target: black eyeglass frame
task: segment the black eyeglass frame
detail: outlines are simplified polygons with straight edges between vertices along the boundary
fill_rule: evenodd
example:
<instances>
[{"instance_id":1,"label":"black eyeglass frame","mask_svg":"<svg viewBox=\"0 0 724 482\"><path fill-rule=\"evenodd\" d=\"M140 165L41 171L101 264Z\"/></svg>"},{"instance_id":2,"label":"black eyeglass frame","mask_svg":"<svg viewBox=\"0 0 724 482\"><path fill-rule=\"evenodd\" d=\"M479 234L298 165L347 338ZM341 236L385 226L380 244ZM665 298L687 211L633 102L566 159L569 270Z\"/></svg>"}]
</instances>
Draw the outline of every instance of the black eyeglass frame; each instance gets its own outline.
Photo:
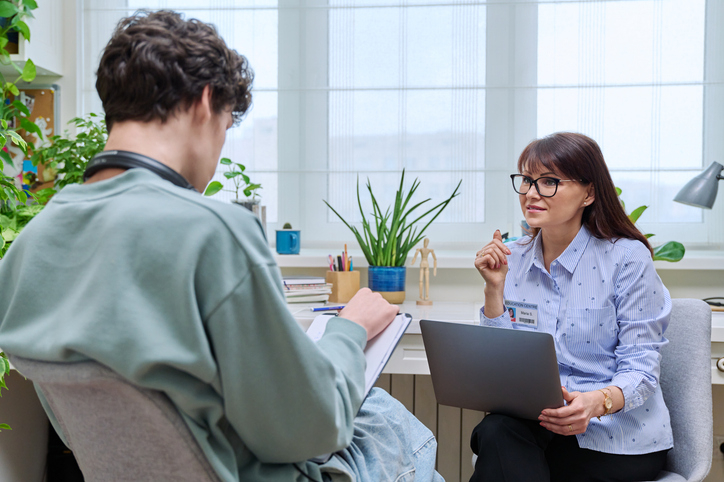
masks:
<instances>
[{"instance_id":1,"label":"black eyeglass frame","mask_svg":"<svg viewBox=\"0 0 724 482\"><path fill-rule=\"evenodd\" d=\"M516 181L515 181L517 177L526 178L530 179L532 187L534 185L536 190L541 197L549 198L555 196L560 182L582 182L582 180L566 179L560 179L553 177L547 176L543 176L536 179L535 180L528 176L521 174L511 174L510 177L512 182L513 188L515 192L521 195L526 195L530 191L530 187L525 193L519 191L516 187ZM547 179L555 181L555 189L552 195L546 195L542 194L538 185L538 181L542 179Z\"/></svg>"}]
</instances>

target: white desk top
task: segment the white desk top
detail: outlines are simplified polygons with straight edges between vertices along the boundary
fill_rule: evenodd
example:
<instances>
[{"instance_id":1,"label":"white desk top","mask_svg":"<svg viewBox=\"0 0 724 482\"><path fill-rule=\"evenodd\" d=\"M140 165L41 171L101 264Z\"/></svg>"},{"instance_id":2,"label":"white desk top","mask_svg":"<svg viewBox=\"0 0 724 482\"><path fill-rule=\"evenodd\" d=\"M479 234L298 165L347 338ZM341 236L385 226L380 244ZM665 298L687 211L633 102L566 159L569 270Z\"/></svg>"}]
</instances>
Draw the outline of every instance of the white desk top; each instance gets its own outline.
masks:
<instances>
[{"instance_id":1,"label":"white desk top","mask_svg":"<svg viewBox=\"0 0 724 482\"><path fill-rule=\"evenodd\" d=\"M459 302L435 302L430 306L418 306L415 301L405 301L400 307L400 312L411 314L413 319L405 334L421 334L419 323L420 319L429 319L439 321L445 321L470 324L475 324L479 323L479 312L484 302L473 303ZM301 303L297 304L289 304L289 309L305 330L307 329L315 317L323 312L311 312L309 308L325 306L323 303L312 303L304 304Z\"/></svg>"}]
</instances>

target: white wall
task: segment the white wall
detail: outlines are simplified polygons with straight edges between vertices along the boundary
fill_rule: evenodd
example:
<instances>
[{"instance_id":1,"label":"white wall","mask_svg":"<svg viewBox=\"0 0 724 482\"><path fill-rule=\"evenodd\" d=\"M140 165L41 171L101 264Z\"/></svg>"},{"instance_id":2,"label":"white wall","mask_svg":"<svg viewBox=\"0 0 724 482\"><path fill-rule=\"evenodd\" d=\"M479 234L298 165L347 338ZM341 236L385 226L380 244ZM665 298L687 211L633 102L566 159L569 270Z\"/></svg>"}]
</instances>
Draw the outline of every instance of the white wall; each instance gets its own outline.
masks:
<instances>
[{"instance_id":1,"label":"white wall","mask_svg":"<svg viewBox=\"0 0 724 482\"><path fill-rule=\"evenodd\" d=\"M79 112L77 99L78 55L79 22L77 22L78 12L78 6L76 0L52 0L53 9L44 9L44 2L40 2L39 8L34 11L36 23L42 27L46 20L45 15L58 15L57 21L63 28L53 29L53 37L36 35L31 23L31 43L35 45L34 49L38 50L37 43L44 42L53 43L52 50L54 54L63 57L60 61L52 61L53 70L60 70L61 76L44 76L40 75L30 84L19 84L19 86L44 86L59 85L59 91L55 94L60 96L60 112L56 112L56 126L54 134L63 134L64 130L70 127L66 124ZM30 58L42 68L43 59L49 58L41 56L40 60L35 59L30 51ZM70 133L75 133L73 128Z\"/></svg>"}]
</instances>

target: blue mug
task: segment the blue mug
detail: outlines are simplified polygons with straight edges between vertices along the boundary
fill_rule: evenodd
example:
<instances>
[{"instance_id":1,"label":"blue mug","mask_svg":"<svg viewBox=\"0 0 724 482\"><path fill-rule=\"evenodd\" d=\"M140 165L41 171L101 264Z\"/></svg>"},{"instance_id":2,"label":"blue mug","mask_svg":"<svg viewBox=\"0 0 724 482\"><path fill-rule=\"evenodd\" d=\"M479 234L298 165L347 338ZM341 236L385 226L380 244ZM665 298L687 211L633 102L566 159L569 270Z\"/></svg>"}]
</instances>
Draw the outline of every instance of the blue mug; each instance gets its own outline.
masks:
<instances>
[{"instance_id":1,"label":"blue mug","mask_svg":"<svg viewBox=\"0 0 724 482\"><path fill-rule=\"evenodd\" d=\"M286 229L284 230L276 230L276 250L278 254L299 254L300 250L300 230L292 230Z\"/></svg>"}]
</instances>

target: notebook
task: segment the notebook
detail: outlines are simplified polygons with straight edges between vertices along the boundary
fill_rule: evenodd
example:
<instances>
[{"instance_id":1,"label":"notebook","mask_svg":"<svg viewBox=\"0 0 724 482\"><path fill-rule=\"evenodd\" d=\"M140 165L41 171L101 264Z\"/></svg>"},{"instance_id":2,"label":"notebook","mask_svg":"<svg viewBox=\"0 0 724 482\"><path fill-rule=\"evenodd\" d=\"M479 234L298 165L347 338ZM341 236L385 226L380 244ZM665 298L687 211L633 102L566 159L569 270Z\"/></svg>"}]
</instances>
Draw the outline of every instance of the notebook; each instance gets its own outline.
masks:
<instances>
[{"instance_id":1,"label":"notebook","mask_svg":"<svg viewBox=\"0 0 724 482\"><path fill-rule=\"evenodd\" d=\"M527 419L536 420L544 408L557 408L564 405L553 336L546 333L524 330L499 328L426 320L420 320L420 326L437 403L469 409L506 414Z\"/></svg>"},{"instance_id":2,"label":"notebook","mask_svg":"<svg viewBox=\"0 0 724 482\"><path fill-rule=\"evenodd\" d=\"M379 334L374 338L368 341L364 351L366 361L365 380L365 398L370 392L406 330L412 319L410 314L404 313L397 315L393 321ZM329 320L337 315L323 314L315 318L306 333L316 342L322 338ZM325 463L330 459L332 454L325 454L310 459L317 463Z\"/></svg>"},{"instance_id":3,"label":"notebook","mask_svg":"<svg viewBox=\"0 0 724 482\"><path fill-rule=\"evenodd\" d=\"M368 341L364 352L367 364L365 374L365 397L373 387L411 321L412 317L410 314L405 313L397 315L387 328L371 340ZM307 334L316 342L323 336L328 322L335 315L323 314L316 317L308 329Z\"/></svg>"}]
</instances>

